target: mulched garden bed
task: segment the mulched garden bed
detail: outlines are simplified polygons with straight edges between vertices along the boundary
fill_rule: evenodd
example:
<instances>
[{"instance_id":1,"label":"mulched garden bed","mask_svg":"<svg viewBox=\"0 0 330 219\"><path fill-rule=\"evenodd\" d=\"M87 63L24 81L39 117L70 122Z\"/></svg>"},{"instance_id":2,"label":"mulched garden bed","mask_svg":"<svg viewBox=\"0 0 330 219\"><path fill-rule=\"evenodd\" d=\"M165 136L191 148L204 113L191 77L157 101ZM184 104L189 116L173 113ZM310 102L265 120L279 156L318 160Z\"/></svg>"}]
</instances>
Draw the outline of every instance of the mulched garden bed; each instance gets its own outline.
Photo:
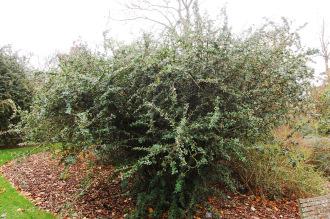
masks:
<instances>
[{"instance_id":1,"label":"mulched garden bed","mask_svg":"<svg viewBox=\"0 0 330 219\"><path fill-rule=\"evenodd\" d=\"M213 210L219 215L223 218L228 218L232 219L237 218L262 219L260 218L275 219L279 219L283 218L288 219L299 218L299 211L298 204L296 200L279 200L273 201L261 198L262 197L251 195L241 195L234 195L221 199L210 198L209 203Z\"/></svg>"},{"instance_id":2,"label":"mulched garden bed","mask_svg":"<svg viewBox=\"0 0 330 219\"><path fill-rule=\"evenodd\" d=\"M60 159L47 152L33 155L23 159L9 163L2 167L2 173L22 194L26 196L38 206L62 217L73 218L122 218L133 209L134 203L132 199L122 194L120 186L120 179L111 177L114 170L112 166L92 165L81 161L87 159L81 159L74 164L66 168L60 161ZM213 198L209 198L209 203L214 212L215 212L223 218L249 218L253 219L264 218L299 218L297 202L292 200L269 201L253 195L230 195L223 199ZM196 219L215 215L209 213L207 209L201 209Z\"/></svg>"},{"instance_id":3,"label":"mulched garden bed","mask_svg":"<svg viewBox=\"0 0 330 219\"><path fill-rule=\"evenodd\" d=\"M54 158L50 153L39 153L23 159L12 162L2 167L2 173L14 186L37 205L42 208L50 211L63 217L84 218L121 218L132 209L132 202L130 198L123 196L120 187L119 179L110 179L113 172L113 168L108 166L98 166L91 167L86 163L79 161L75 164L65 168L58 158Z\"/></svg>"}]
</instances>

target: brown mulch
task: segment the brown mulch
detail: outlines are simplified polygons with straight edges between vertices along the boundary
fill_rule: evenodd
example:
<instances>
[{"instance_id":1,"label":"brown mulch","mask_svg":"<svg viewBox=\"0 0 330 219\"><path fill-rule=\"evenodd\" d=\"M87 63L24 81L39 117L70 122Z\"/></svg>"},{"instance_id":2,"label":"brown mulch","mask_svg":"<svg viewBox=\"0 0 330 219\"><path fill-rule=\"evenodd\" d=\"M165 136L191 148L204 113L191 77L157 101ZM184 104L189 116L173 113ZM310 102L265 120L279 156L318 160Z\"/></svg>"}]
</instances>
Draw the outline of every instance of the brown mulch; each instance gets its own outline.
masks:
<instances>
[{"instance_id":1,"label":"brown mulch","mask_svg":"<svg viewBox=\"0 0 330 219\"><path fill-rule=\"evenodd\" d=\"M122 218L133 209L134 204L132 199L123 195L120 186L120 179L112 177L114 169L112 166L91 165L82 160L90 160L82 157L77 163L66 168L60 162L59 158L53 157L52 154L46 152L33 155L23 159L9 163L1 168L3 174L22 194L26 196L38 206L63 217L78 218ZM208 202L214 212L215 212L223 218L249 218L253 219L270 218L299 218L297 201L291 200L286 200L270 201L257 196L249 195L230 195L225 198L209 198ZM211 215L208 209L202 209L194 219L204 218Z\"/></svg>"},{"instance_id":2,"label":"brown mulch","mask_svg":"<svg viewBox=\"0 0 330 219\"><path fill-rule=\"evenodd\" d=\"M264 218L271 219L278 219L283 218L288 219L299 218L299 211L298 204L296 200L279 200L273 201L261 198L260 196L238 194L228 196L221 199L217 198L209 198L209 204L214 212L222 218L231 219L241 218L258 219Z\"/></svg>"},{"instance_id":3,"label":"brown mulch","mask_svg":"<svg viewBox=\"0 0 330 219\"><path fill-rule=\"evenodd\" d=\"M132 209L133 204L130 198L123 195L120 186L120 182L118 178L112 179L113 167L99 165L90 167L86 162L79 161L75 164L65 168L58 158L53 158L50 153L39 153L23 159L12 162L2 167L2 174L20 191L38 206L48 210L63 217L84 218L121 218Z\"/></svg>"}]
</instances>

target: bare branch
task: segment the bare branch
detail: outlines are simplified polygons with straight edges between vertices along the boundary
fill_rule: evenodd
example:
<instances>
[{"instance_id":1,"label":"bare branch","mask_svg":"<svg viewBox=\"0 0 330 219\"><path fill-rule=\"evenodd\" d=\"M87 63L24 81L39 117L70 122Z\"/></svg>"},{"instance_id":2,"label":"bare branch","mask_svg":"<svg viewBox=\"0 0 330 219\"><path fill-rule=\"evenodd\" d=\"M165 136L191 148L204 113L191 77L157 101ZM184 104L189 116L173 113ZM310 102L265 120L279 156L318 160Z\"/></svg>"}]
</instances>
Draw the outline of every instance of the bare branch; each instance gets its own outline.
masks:
<instances>
[{"instance_id":1,"label":"bare branch","mask_svg":"<svg viewBox=\"0 0 330 219\"><path fill-rule=\"evenodd\" d=\"M157 23L169 29L172 29L172 27L163 22L157 20L144 16L139 16L137 17L128 18L122 19L118 19L112 18L113 20L118 21L130 21L142 19L143 20L147 20L152 22Z\"/></svg>"},{"instance_id":2,"label":"bare branch","mask_svg":"<svg viewBox=\"0 0 330 219\"><path fill-rule=\"evenodd\" d=\"M325 75L326 73L328 83L330 83L330 72L329 67L330 49L330 44L329 40L326 39L325 32L325 23L323 19L321 30L320 40L321 48L321 56L323 57L325 66Z\"/></svg>"},{"instance_id":3,"label":"bare branch","mask_svg":"<svg viewBox=\"0 0 330 219\"><path fill-rule=\"evenodd\" d=\"M174 7L167 5L162 5L154 4L150 4L150 6L155 7L166 9L170 9L174 11L177 11L178 9Z\"/></svg>"},{"instance_id":4,"label":"bare branch","mask_svg":"<svg viewBox=\"0 0 330 219\"><path fill-rule=\"evenodd\" d=\"M127 5L126 7L131 10L147 11L152 12L156 12L162 16L167 21L169 25L167 26L171 26L173 29L174 27L175 26L171 20L164 12L159 9L155 8L142 8L141 6L134 4L131 5Z\"/></svg>"},{"instance_id":5,"label":"bare branch","mask_svg":"<svg viewBox=\"0 0 330 219\"><path fill-rule=\"evenodd\" d=\"M115 19L118 21L123 21L136 20L141 19L153 22L161 25L173 33L178 36L184 34L189 33L192 26L192 19L194 15L193 6L197 0L162 0L159 2L155 3L155 1L149 0L135 0L125 5L127 9L134 13L134 17L119 20ZM149 12L151 13L144 13Z\"/></svg>"}]
</instances>

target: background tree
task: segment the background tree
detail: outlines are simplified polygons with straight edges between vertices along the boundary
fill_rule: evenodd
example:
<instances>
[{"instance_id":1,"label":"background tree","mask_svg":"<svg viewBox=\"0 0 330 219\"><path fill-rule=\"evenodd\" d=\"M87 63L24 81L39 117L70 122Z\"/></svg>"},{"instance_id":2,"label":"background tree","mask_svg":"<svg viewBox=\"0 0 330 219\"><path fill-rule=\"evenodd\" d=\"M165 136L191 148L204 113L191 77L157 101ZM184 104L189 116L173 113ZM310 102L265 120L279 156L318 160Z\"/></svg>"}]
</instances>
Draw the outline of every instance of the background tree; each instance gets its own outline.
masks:
<instances>
[{"instance_id":1,"label":"background tree","mask_svg":"<svg viewBox=\"0 0 330 219\"><path fill-rule=\"evenodd\" d=\"M329 67L330 49L330 44L329 40L325 34L325 24L324 19L322 24L321 31L320 40L321 48L320 53L324 61L325 73L326 78L326 82L329 83L330 81L330 72Z\"/></svg>"},{"instance_id":2,"label":"background tree","mask_svg":"<svg viewBox=\"0 0 330 219\"><path fill-rule=\"evenodd\" d=\"M214 20L209 19L202 16L199 12L199 4L198 0L163 0L156 3L154 1L146 0L140 0L136 1L132 1L124 5L128 11L125 18L118 19L110 17L110 18L119 21L131 21L140 20L148 21L157 25L161 27L160 30L164 30L160 33L163 35L165 34L176 37L189 37L189 33L197 28L201 28L201 25L207 25L210 27L215 25ZM221 14L222 18L226 18L225 24L227 21L226 12L222 8ZM213 28L212 32L209 32L209 34L213 34L220 29ZM208 30L204 27L204 31Z\"/></svg>"}]
</instances>

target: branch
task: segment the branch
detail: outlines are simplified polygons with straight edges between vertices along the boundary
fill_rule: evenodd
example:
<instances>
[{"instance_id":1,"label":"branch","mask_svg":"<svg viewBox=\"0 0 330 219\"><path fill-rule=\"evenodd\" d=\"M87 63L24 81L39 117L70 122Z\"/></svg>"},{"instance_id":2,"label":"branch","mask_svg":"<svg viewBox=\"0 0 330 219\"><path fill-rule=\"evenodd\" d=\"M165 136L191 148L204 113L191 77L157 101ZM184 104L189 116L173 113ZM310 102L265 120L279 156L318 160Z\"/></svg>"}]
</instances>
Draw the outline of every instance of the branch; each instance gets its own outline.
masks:
<instances>
[{"instance_id":1,"label":"branch","mask_svg":"<svg viewBox=\"0 0 330 219\"><path fill-rule=\"evenodd\" d=\"M172 28L174 27L173 23L170 19L165 13L158 9L154 8L143 8L140 6L133 4L131 5L126 5L127 8L131 10L136 10L145 11L156 12L163 16L162 17L166 19L169 24Z\"/></svg>"},{"instance_id":2,"label":"branch","mask_svg":"<svg viewBox=\"0 0 330 219\"><path fill-rule=\"evenodd\" d=\"M152 22L157 23L163 26L164 26L169 29L172 29L172 27L163 22L157 20L144 16L139 16L137 17L128 18L122 19L118 19L112 18L113 20L118 21L129 21L142 19L143 20L147 20Z\"/></svg>"},{"instance_id":3,"label":"branch","mask_svg":"<svg viewBox=\"0 0 330 219\"><path fill-rule=\"evenodd\" d=\"M324 19L322 25L320 40L321 46L321 54L324 58L329 57L330 53L329 48L330 42L326 40L325 39L325 26Z\"/></svg>"}]
</instances>

